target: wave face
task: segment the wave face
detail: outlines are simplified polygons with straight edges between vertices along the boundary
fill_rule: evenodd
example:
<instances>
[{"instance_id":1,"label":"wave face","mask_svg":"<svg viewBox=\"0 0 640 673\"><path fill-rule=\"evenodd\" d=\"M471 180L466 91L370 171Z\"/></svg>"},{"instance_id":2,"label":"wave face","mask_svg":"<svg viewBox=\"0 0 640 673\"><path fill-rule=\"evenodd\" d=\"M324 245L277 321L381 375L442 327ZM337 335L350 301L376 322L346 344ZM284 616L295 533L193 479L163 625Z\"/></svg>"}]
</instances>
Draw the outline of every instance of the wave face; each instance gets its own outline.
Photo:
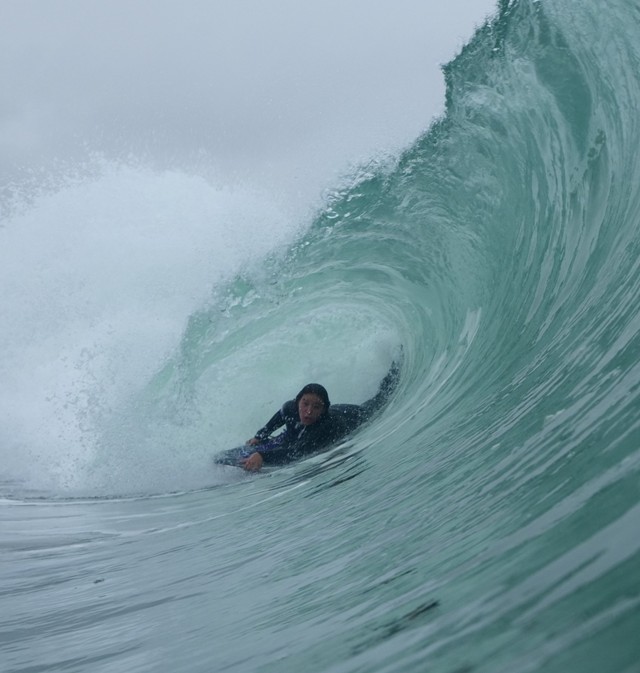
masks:
<instances>
[{"instance_id":1,"label":"wave face","mask_svg":"<svg viewBox=\"0 0 640 673\"><path fill-rule=\"evenodd\" d=\"M298 229L298 218L264 194L218 192L198 177L111 166L12 209L7 238L19 231L4 264L6 335L2 373L13 394L4 393L3 546L13 562L5 576L3 626L9 670L29 670L348 671L599 671L629 673L638 669L640 616L640 166L636 157L640 138L640 8L632 1L505 2L447 67L446 114L397 159L372 162L332 194L308 231ZM245 439L308 380L322 380L335 402L361 402L373 393L400 345L405 353L400 387L383 415L329 455L255 477L211 465L211 455ZM91 225L78 243L48 234L46 222L59 221L71 210ZM67 270L97 246L104 254L104 266L87 263L81 281ZM219 229L202 231L192 205L196 201L218 222ZM27 277L15 258L25 259L40 272ZM25 289L39 301L27 307L19 299ZM160 242L150 250L135 235Z\"/></svg>"}]
</instances>

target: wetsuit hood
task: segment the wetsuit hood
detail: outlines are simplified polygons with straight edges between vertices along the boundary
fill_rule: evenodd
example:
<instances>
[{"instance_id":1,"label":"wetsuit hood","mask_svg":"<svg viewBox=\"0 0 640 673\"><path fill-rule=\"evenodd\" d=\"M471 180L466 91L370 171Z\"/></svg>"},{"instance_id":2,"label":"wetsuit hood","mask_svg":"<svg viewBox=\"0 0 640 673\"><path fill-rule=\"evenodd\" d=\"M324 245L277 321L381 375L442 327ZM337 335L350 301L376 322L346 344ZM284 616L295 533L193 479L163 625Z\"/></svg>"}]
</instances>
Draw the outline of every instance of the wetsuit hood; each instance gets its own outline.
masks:
<instances>
[{"instance_id":1,"label":"wetsuit hood","mask_svg":"<svg viewBox=\"0 0 640 673\"><path fill-rule=\"evenodd\" d=\"M323 416L329 412L330 402L327 390L322 385L315 383L311 383L304 386L304 387L298 394L295 399L297 405L301 398L306 394L314 394L322 400L324 407Z\"/></svg>"}]
</instances>

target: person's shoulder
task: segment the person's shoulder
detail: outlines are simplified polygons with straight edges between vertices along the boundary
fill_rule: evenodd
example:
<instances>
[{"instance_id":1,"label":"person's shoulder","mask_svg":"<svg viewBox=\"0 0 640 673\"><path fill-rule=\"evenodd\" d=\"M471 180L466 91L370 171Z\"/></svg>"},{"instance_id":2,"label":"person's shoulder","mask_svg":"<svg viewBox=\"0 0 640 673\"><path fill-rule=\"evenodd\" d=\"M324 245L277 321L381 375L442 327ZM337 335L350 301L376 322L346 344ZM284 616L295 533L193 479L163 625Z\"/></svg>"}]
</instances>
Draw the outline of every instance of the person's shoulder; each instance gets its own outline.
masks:
<instances>
[{"instance_id":1,"label":"person's shoulder","mask_svg":"<svg viewBox=\"0 0 640 673\"><path fill-rule=\"evenodd\" d=\"M321 427L324 434L333 438L337 438L347 433L348 429L344 419L339 415L328 414L322 418L322 422L318 424L319 428Z\"/></svg>"},{"instance_id":2,"label":"person's shoulder","mask_svg":"<svg viewBox=\"0 0 640 673\"><path fill-rule=\"evenodd\" d=\"M297 418L298 413L297 406L295 399L293 399L285 402L282 406L281 411L282 415L286 418Z\"/></svg>"},{"instance_id":3,"label":"person's shoulder","mask_svg":"<svg viewBox=\"0 0 640 673\"><path fill-rule=\"evenodd\" d=\"M332 423L334 428L337 433L342 434L346 434L349 428L348 424L345 418L339 415L332 417Z\"/></svg>"}]
</instances>

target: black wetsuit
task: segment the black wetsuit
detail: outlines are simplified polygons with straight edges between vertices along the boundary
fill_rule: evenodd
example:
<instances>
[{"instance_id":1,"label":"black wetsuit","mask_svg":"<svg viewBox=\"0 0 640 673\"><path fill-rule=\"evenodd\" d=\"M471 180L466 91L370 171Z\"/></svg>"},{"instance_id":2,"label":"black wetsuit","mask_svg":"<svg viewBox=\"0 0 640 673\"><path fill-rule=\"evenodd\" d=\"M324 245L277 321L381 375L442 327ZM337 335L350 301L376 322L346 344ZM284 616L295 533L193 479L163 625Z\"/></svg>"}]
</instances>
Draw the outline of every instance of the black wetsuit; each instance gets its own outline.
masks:
<instances>
[{"instance_id":1,"label":"black wetsuit","mask_svg":"<svg viewBox=\"0 0 640 673\"><path fill-rule=\"evenodd\" d=\"M298 406L295 400L290 400L254 435L261 443L254 448L262 456L264 463L274 465L287 463L334 443L347 434L349 430L343 419L330 413L326 413L310 426L302 424L299 417ZM270 435L284 425L285 429L282 433L274 438Z\"/></svg>"},{"instance_id":2,"label":"black wetsuit","mask_svg":"<svg viewBox=\"0 0 640 673\"><path fill-rule=\"evenodd\" d=\"M336 443L369 419L385 404L397 385L399 378L399 365L394 362L390 370L382 381L375 396L361 405L349 404L330 405L328 412L312 425L305 426L300 421L296 400L289 400L254 436L261 443L253 448L262 456L264 464L279 465L287 463ZM272 433L284 425L285 429L279 436L271 437Z\"/></svg>"}]
</instances>

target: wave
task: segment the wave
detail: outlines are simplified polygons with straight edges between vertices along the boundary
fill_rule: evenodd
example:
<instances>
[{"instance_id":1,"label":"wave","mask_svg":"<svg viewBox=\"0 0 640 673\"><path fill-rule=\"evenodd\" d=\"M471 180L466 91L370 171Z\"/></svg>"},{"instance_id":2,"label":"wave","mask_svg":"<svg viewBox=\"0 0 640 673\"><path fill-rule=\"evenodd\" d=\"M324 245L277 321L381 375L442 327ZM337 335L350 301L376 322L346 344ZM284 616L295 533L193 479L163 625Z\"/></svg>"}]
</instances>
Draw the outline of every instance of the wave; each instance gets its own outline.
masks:
<instances>
[{"instance_id":1,"label":"wave","mask_svg":"<svg viewBox=\"0 0 640 673\"><path fill-rule=\"evenodd\" d=\"M402 391L393 422L434 442L442 434L468 432L468 444L505 441L517 428L550 425L537 442L583 412L585 390L607 399L612 393L601 383L616 372L617 350L602 361L603 342L625 351L630 345L618 341L635 318L635 231L637 170L628 152L636 90L629 85L638 56L617 7L606 11L613 48L609 60L594 71L593 45L584 41L595 20L585 8L577 14L563 4L505 3L496 19L487 23L446 69L447 113L402 155L370 162L331 194L307 233L269 195L215 189L199 177L106 163L89 179L78 179L40 197L13 219L4 267L6 330L4 378L16 384L5 404L12 412L3 443L21 468L45 461L40 473L58 473L53 486L119 491L148 478L149 493L169 487L177 471L185 477L180 487L204 485L187 467L240 440L306 380L324 380L334 399L358 403L373 392L399 343L407 355ZM627 65L612 83L607 77L619 61ZM21 349L30 332L45 336Z\"/></svg>"},{"instance_id":2,"label":"wave","mask_svg":"<svg viewBox=\"0 0 640 673\"><path fill-rule=\"evenodd\" d=\"M140 634L144 654L153 659L158 638L168 632L160 669L174 670L185 665L181 634L195 641L190 670L209 670L212 662L275 671L285 658L291 670L424 670L519 670L631 671L637 662L638 503L640 368L638 110L640 106L640 10L633 2L505 1L446 68L446 113L405 151L361 166L336 186L309 220L263 193L219 190L197 176L107 164L93 176L41 194L13 210L1 254L2 312L7 318L1 346L3 497L97 495L109 537L96 537L100 560L122 558L125 535L132 567L160 559L155 599L164 591L170 561L171 591L194 608L185 622L163 621L154 601L143 607L146 623L159 624L152 641ZM211 464L211 456L253 434L280 404L309 380L322 381L334 402L361 402L372 395L399 346L405 351L401 382L386 411L336 452L262 477L233 476ZM84 536L99 518L85 501L75 501ZM212 601L234 617L209 631ZM103 623L121 634L120 611ZM177 503L156 506L169 491ZM117 653L125 669L129 654Z\"/></svg>"}]
</instances>

